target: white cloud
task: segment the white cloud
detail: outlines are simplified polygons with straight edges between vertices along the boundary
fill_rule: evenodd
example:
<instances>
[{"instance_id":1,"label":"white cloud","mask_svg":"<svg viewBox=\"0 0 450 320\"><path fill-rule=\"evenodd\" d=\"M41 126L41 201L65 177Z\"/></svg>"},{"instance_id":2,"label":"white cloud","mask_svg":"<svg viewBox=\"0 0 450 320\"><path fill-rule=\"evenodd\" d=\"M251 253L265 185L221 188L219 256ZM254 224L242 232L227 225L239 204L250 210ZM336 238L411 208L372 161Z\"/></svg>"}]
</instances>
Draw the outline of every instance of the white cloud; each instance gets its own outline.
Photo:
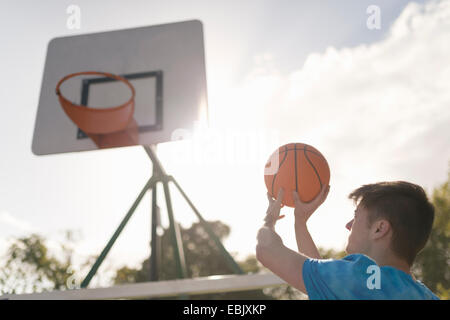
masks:
<instances>
[{"instance_id":1,"label":"white cloud","mask_svg":"<svg viewBox=\"0 0 450 320\"><path fill-rule=\"evenodd\" d=\"M450 1L438 1L423 5L412 3L406 7L384 39L376 43L341 49L330 47L322 53L313 53L308 56L302 68L284 76L276 72L268 73L272 68L271 61L258 58L258 64L237 93L253 99L237 99L236 105L226 101L219 107L230 112L230 106L236 110L232 115L240 123L254 125L255 119L266 127L279 129L281 142L305 142L315 146L324 153L330 163L332 189L328 200L318 215L312 218L310 226L320 245L342 248L348 232L344 229L345 222L352 214L352 203L346 198L348 193L362 184L388 180L405 180L420 184L428 191L446 179L450 152L450 40ZM295 248L290 221L280 222L280 234L289 235L291 247ZM242 203L241 211L255 212L254 203L263 199L255 194L247 197L248 206ZM248 194L248 184L234 187L234 193ZM263 63L269 63L269 68L263 68ZM233 227L234 233L240 227ZM246 227L245 232L252 234Z\"/></svg>"},{"instance_id":2,"label":"white cloud","mask_svg":"<svg viewBox=\"0 0 450 320\"><path fill-rule=\"evenodd\" d=\"M331 47L324 52L311 54L307 59L302 69L294 72L284 81L290 95L281 98L283 112L273 111L267 115L268 123L288 130L285 137L307 138L316 141L334 163L335 168L341 168L345 172L356 170L361 161L376 163L379 172L392 173L392 169L400 169L404 176L413 175L431 163L415 163L415 157L421 157L422 153L434 154L437 159L427 158L440 163L439 171L450 156L450 147L445 150L430 147L437 146L441 147L450 141L450 130L445 128L450 122L450 65L447 60L450 55L450 1L441 1L421 5L413 3L409 4L394 24L387 38L369 46L363 45L353 48L336 49ZM435 174L424 183L436 179Z\"/></svg>"}]
</instances>

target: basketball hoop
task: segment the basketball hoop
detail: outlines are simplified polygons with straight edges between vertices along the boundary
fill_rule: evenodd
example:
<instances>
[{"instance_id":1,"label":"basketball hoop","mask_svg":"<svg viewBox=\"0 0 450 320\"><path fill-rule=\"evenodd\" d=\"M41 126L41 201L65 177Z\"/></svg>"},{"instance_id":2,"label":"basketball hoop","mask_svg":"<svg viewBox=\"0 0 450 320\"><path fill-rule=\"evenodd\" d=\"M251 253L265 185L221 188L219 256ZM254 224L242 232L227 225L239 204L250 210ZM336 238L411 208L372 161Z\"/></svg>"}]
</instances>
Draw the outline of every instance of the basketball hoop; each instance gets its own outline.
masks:
<instances>
[{"instance_id":1,"label":"basketball hoop","mask_svg":"<svg viewBox=\"0 0 450 320\"><path fill-rule=\"evenodd\" d=\"M110 73L91 71L86 71L67 75L60 80L56 87L56 93L63 109L69 118L94 141L99 148L117 147L138 144L138 127L136 122L133 117L134 107L135 89L128 80L123 77ZM131 92L131 96L129 100L123 104L118 106L107 108L98 109L73 103L63 96L60 89L61 84L69 79L81 75L99 75L114 79L122 82L130 88Z\"/></svg>"}]
</instances>

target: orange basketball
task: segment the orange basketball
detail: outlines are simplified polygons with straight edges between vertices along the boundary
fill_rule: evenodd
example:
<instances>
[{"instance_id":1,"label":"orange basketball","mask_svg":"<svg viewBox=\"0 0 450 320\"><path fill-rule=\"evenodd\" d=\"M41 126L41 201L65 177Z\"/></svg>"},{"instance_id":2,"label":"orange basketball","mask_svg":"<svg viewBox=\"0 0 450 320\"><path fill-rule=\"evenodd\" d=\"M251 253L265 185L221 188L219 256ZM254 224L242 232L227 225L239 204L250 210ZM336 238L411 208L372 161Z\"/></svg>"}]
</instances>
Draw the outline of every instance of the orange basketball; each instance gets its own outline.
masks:
<instances>
[{"instance_id":1,"label":"orange basketball","mask_svg":"<svg viewBox=\"0 0 450 320\"><path fill-rule=\"evenodd\" d=\"M292 192L296 189L302 202L308 202L314 199L319 193L323 186L328 186L330 178L330 170L327 162L324 156L316 149L309 145L301 143L291 143L278 148L271 156L265 166L265 173L264 178L267 189L269 193L273 198L277 197L280 187L284 188L284 196L281 203L290 207L295 207Z\"/></svg>"}]
</instances>

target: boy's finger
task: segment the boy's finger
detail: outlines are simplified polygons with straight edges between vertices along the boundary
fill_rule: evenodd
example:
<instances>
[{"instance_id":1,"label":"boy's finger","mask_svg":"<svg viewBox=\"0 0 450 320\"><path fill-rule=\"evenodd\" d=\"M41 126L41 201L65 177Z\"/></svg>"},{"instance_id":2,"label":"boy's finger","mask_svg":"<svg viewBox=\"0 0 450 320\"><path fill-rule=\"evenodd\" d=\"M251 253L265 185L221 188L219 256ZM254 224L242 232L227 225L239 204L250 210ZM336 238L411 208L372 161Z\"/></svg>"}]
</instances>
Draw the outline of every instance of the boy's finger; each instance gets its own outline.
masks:
<instances>
[{"instance_id":1,"label":"boy's finger","mask_svg":"<svg viewBox=\"0 0 450 320\"><path fill-rule=\"evenodd\" d=\"M320 193L320 197L318 197L323 199L324 198L326 194L327 186L325 186L321 189Z\"/></svg>"},{"instance_id":2,"label":"boy's finger","mask_svg":"<svg viewBox=\"0 0 450 320\"><path fill-rule=\"evenodd\" d=\"M330 188L329 184L326 188L325 186L321 192L320 199L320 203L323 203L326 199Z\"/></svg>"},{"instance_id":3,"label":"boy's finger","mask_svg":"<svg viewBox=\"0 0 450 320\"><path fill-rule=\"evenodd\" d=\"M330 189L330 188L329 184L328 186L324 188L323 193L323 199L325 200L327 196Z\"/></svg>"},{"instance_id":4,"label":"boy's finger","mask_svg":"<svg viewBox=\"0 0 450 320\"><path fill-rule=\"evenodd\" d=\"M292 191L293 197L295 202L296 202L300 201L297 191L293 190L295 191Z\"/></svg>"},{"instance_id":5,"label":"boy's finger","mask_svg":"<svg viewBox=\"0 0 450 320\"><path fill-rule=\"evenodd\" d=\"M284 192L283 188L280 188L280 189L277 196L276 202L279 204L281 204L282 198L283 200Z\"/></svg>"},{"instance_id":6,"label":"boy's finger","mask_svg":"<svg viewBox=\"0 0 450 320\"><path fill-rule=\"evenodd\" d=\"M293 192L294 202L297 203L304 205L308 203L311 203L309 202L304 202L300 199L299 194L298 192L294 190Z\"/></svg>"},{"instance_id":7,"label":"boy's finger","mask_svg":"<svg viewBox=\"0 0 450 320\"><path fill-rule=\"evenodd\" d=\"M279 220L285 217L285 215L280 215L277 219Z\"/></svg>"}]
</instances>

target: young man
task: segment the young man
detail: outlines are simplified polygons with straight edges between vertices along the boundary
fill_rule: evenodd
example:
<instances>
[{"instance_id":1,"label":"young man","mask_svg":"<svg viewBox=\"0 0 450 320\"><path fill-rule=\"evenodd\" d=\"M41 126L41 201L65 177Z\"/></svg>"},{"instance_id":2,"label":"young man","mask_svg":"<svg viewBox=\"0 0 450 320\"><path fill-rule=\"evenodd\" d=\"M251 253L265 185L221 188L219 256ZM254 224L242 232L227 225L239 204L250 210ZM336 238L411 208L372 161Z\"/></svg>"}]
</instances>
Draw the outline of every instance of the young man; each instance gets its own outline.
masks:
<instances>
[{"instance_id":1,"label":"young man","mask_svg":"<svg viewBox=\"0 0 450 320\"><path fill-rule=\"evenodd\" d=\"M275 201L268 193L269 205L264 225L259 231L257 237L256 256L261 263L289 284L306 294L312 299L439 299L430 290L412 276L410 270L416 255L425 245L430 234L434 218L434 208L428 200L424 191L420 186L401 181L365 185L353 191L348 197L355 202L356 208L354 218L345 226L350 232L346 251L349 255L340 260L322 259L308 231L306 224L308 219L325 200L331 187L323 187L319 195L310 203L303 203L295 190L293 194L295 201L295 232L299 253L284 246L282 240L274 230L275 223L280 217L281 200L285 192L281 189Z\"/></svg>"}]
</instances>

